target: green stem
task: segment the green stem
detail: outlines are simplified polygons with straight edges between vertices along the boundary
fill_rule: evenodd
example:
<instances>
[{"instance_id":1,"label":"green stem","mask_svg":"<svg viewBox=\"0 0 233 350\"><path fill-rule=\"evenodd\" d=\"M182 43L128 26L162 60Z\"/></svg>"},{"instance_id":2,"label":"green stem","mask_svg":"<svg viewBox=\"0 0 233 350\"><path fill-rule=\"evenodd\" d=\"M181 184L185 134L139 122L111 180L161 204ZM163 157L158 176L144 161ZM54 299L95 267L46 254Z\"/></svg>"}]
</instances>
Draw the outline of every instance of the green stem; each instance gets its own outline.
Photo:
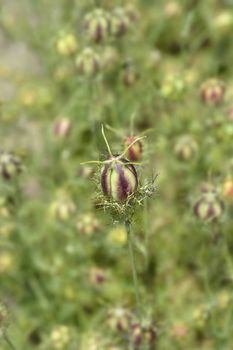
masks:
<instances>
[{"instance_id":1,"label":"green stem","mask_svg":"<svg viewBox=\"0 0 233 350\"><path fill-rule=\"evenodd\" d=\"M125 225L127 233L128 243L129 253L131 266L133 279L134 286L136 299L137 305L137 311L139 320L141 321L141 306L140 297L138 280L137 275L136 264L134 252L133 248L133 244L131 228L131 224L128 220L127 222L126 220Z\"/></svg>"}]
</instances>

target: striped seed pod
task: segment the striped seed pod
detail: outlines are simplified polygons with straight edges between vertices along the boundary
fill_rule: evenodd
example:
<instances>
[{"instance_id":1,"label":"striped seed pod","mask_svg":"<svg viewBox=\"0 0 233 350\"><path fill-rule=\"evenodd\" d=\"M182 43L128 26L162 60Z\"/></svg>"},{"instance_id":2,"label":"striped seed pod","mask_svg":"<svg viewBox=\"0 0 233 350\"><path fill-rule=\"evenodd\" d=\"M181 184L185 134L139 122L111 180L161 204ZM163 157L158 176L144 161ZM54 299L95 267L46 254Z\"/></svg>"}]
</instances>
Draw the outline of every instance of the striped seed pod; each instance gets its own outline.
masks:
<instances>
[{"instance_id":1,"label":"striped seed pod","mask_svg":"<svg viewBox=\"0 0 233 350\"><path fill-rule=\"evenodd\" d=\"M138 184L138 178L136 170L134 166L130 164L128 160L124 158L116 156L112 156L110 159L106 161L101 171L101 184L103 193L108 197L120 202L126 201L129 197L131 195L136 191Z\"/></svg>"},{"instance_id":2,"label":"striped seed pod","mask_svg":"<svg viewBox=\"0 0 233 350\"><path fill-rule=\"evenodd\" d=\"M2 176L4 179L8 180L22 172L22 165L19 159L11 153L1 152L0 153L0 172Z\"/></svg>"},{"instance_id":3,"label":"striped seed pod","mask_svg":"<svg viewBox=\"0 0 233 350\"><path fill-rule=\"evenodd\" d=\"M225 87L223 82L219 80L215 79L210 79L202 84L201 89L201 97L204 103L206 104L215 105L219 104L223 101L225 92Z\"/></svg>"},{"instance_id":4,"label":"striped seed pod","mask_svg":"<svg viewBox=\"0 0 233 350\"><path fill-rule=\"evenodd\" d=\"M130 21L128 16L127 15L125 10L121 7L118 7L114 9L112 15L110 19L110 26L111 34L116 37L118 37L124 35L128 30L130 25Z\"/></svg>"},{"instance_id":5,"label":"striped seed pod","mask_svg":"<svg viewBox=\"0 0 233 350\"><path fill-rule=\"evenodd\" d=\"M134 143L133 142L138 138L134 136L128 136L125 141L124 144L124 145L127 150L128 147L127 154L126 153L127 157L130 161L136 162L134 161L140 161L142 157L143 149L143 141L140 139Z\"/></svg>"},{"instance_id":6,"label":"striped seed pod","mask_svg":"<svg viewBox=\"0 0 233 350\"><path fill-rule=\"evenodd\" d=\"M100 67L100 58L99 56L93 49L89 48L85 48L81 54L79 55L78 56L75 63L80 73L89 76L91 76L95 74L99 71Z\"/></svg>"},{"instance_id":7,"label":"striped seed pod","mask_svg":"<svg viewBox=\"0 0 233 350\"><path fill-rule=\"evenodd\" d=\"M224 209L224 203L219 197L215 191L203 191L203 192L199 200L195 203L194 208L194 212L197 217L203 221L207 221L210 222L215 221L219 219L223 213Z\"/></svg>"},{"instance_id":8,"label":"striped seed pod","mask_svg":"<svg viewBox=\"0 0 233 350\"><path fill-rule=\"evenodd\" d=\"M108 37L110 30L110 23L109 14L105 11L102 9L97 8L93 12L89 13L85 16L84 23L84 27L86 30L89 36L93 41L98 43L104 40Z\"/></svg>"},{"instance_id":9,"label":"striped seed pod","mask_svg":"<svg viewBox=\"0 0 233 350\"><path fill-rule=\"evenodd\" d=\"M135 347L135 349L142 349L146 348L151 349L155 349L157 334L155 327L151 324L147 322L143 322L143 324L137 323L139 322L134 322L131 326L131 340L133 343Z\"/></svg>"},{"instance_id":10,"label":"striped seed pod","mask_svg":"<svg viewBox=\"0 0 233 350\"><path fill-rule=\"evenodd\" d=\"M194 158L197 152L198 148L198 146L196 142L192 136L190 135L184 135L179 138L175 146L175 153L178 159L182 160L183 161L188 161Z\"/></svg>"}]
</instances>

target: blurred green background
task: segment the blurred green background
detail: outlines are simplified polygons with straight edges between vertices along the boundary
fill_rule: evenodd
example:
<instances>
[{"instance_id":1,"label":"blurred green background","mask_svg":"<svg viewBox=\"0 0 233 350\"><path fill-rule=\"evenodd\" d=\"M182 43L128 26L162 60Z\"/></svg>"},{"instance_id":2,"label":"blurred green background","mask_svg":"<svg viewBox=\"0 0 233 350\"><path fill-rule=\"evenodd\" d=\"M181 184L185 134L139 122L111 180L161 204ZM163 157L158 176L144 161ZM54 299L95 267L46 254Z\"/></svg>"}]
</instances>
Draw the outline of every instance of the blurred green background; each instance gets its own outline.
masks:
<instances>
[{"instance_id":1,"label":"blurred green background","mask_svg":"<svg viewBox=\"0 0 233 350\"><path fill-rule=\"evenodd\" d=\"M231 350L233 341L233 225L232 221L233 205L233 37L233 0L198 0L168 1L136 0L129 1L111 0L0 0L0 262L0 350L10 349L5 334L17 349L120 350L132 349L161 350L187 349ZM142 302L143 326L137 324L135 300L124 223L98 207L100 174L97 166L79 164L84 161L106 159L107 151L101 132L102 123L112 149L117 155L123 151L126 137L145 135L141 157L142 166L137 167L141 186L157 175L155 196L146 199L133 218L134 246Z\"/></svg>"}]
</instances>

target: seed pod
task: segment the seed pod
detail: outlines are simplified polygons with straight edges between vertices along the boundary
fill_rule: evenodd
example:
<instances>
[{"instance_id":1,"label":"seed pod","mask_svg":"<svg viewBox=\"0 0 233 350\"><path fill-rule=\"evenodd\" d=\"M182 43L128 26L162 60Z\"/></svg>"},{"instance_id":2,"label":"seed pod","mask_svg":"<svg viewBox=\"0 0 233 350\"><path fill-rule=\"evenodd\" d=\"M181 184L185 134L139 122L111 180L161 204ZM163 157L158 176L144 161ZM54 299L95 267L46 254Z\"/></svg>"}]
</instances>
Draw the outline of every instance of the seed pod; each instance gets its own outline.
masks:
<instances>
[{"instance_id":1,"label":"seed pod","mask_svg":"<svg viewBox=\"0 0 233 350\"><path fill-rule=\"evenodd\" d=\"M93 49L89 48L85 48L82 53L78 56L75 63L80 73L89 76L91 76L95 74L99 71L100 67L100 58L99 56Z\"/></svg>"},{"instance_id":2,"label":"seed pod","mask_svg":"<svg viewBox=\"0 0 233 350\"><path fill-rule=\"evenodd\" d=\"M196 141L192 138L194 137L187 135L183 135L185 136L180 137L175 146L175 153L180 160L186 161L190 160L194 157L195 157L198 147Z\"/></svg>"},{"instance_id":3,"label":"seed pod","mask_svg":"<svg viewBox=\"0 0 233 350\"><path fill-rule=\"evenodd\" d=\"M134 84L139 78L139 74L134 65L130 62L125 62L124 67L123 65L122 79L125 86L130 86Z\"/></svg>"},{"instance_id":4,"label":"seed pod","mask_svg":"<svg viewBox=\"0 0 233 350\"><path fill-rule=\"evenodd\" d=\"M133 144L132 143L138 138L134 136L128 136L126 139L124 144L125 148L129 147L128 151L127 152L127 158L131 161L137 161L141 160L143 151L143 144L142 140L139 140ZM129 145L132 144L131 146Z\"/></svg>"},{"instance_id":5,"label":"seed pod","mask_svg":"<svg viewBox=\"0 0 233 350\"><path fill-rule=\"evenodd\" d=\"M125 332L129 330L130 326L131 315L129 311L126 309L121 307L117 307L112 310L109 311L108 316L108 324L111 329L112 330L116 332Z\"/></svg>"},{"instance_id":6,"label":"seed pod","mask_svg":"<svg viewBox=\"0 0 233 350\"><path fill-rule=\"evenodd\" d=\"M129 164L129 161L123 158L121 158L114 156L107 161L101 171L101 183L103 194L117 201L121 202L127 200L129 196L133 194L136 190L138 185L138 180L137 173L135 167L131 164Z\"/></svg>"},{"instance_id":7,"label":"seed pod","mask_svg":"<svg viewBox=\"0 0 233 350\"><path fill-rule=\"evenodd\" d=\"M202 220L210 222L215 221L219 219L223 213L224 209L224 203L219 197L215 191L206 191L206 189L205 188L200 198L196 203L194 206L194 212L197 217Z\"/></svg>"},{"instance_id":8,"label":"seed pod","mask_svg":"<svg viewBox=\"0 0 233 350\"><path fill-rule=\"evenodd\" d=\"M124 35L128 30L130 25L130 21L125 11L122 7L118 7L114 9L112 15L110 19L110 26L111 34L114 36L118 37Z\"/></svg>"},{"instance_id":9,"label":"seed pod","mask_svg":"<svg viewBox=\"0 0 233 350\"><path fill-rule=\"evenodd\" d=\"M70 133L71 127L71 123L70 119L66 118L62 118L57 120L56 120L53 126L53 130L54 136L55 136L60 139L65 138Z\"/></svg>"},{"instance_id":10,"label":"seed pod","mask_svg":"<svg viewBox=\"0 0 233 350\"><path fill-rule=\"evenodd\" d=\"M136 349L143 349L145 348L154 349L155 344L156 340L156 330L154 326L147 322L146 323L144 322L141 324L137 322L134 322L131 326L131 339Z\"/></svg>"},{"instance_id":11,"label":"seed pod","mask_svg":"<svg viewBox=\"0 0 233 350\"><path fill-rule=\"evenodd\" d=\"M219 80L215 79L210 79L202 84L201 89L201 97L204 103L212 105L215 105L219 104L223 101L225 92L225 87L223 82Z\"/></svg>"},{"instance_id":12,"label":"seed pod","mask_svg":"<svg viewBox=\"0 0 233 350\"><path fill-rule=\"evenodd\" d=\"M86 213L82 215L81 215L78 220L76 225L79 232L86 235L91 235L99 230L100 226L100 224L97 218L91 213Z\"/></svg>"},{"instance_id":13,"label":"seed pod","mask_svg":"<svg viewBox=\"0 0 233 350\"><path fill-rule=\"evenodd\" d=\"M102 9L96 9L92 12L87 14L84 20L84 26L90 38L97 43L102 41L108 37L110 30L110 23L109 14L105 11Z\"/></svg>"},{"instance_id":14,"label":"seed pod","mask_svg":"<svg viewBox=\"0 0 233 350\"><path fill-rule=\"evenodd\" d=\"M74 213L76 208L75 207L74 203L68 198L61 198L56 201L52 203L50 209L52 216L59 220L64 221L66 221L70 219Z\"/></svg>"},{"instance_id":15,"label":"seed pod","mask_svg":"<svg viewBox=\"0 0 233 350\"><path fill-rule=\"evenodd\" d=\"M4 179L8 180L22 172L22 165L19 159L11 153L1 152L0 153L0 172L2 176Z\"/></svg>"},{"instance_id":16,"label":"seed pod","mask_svg":"<svg viewBox=\"0 0 233 350\"><path fill-rule=\"evenodd\" d=\"M106 281L108 276L106 271L100 268L95 267L91 269L89 275L91 284L95 286L101 285Z\"/></svg>"}]
</instances>

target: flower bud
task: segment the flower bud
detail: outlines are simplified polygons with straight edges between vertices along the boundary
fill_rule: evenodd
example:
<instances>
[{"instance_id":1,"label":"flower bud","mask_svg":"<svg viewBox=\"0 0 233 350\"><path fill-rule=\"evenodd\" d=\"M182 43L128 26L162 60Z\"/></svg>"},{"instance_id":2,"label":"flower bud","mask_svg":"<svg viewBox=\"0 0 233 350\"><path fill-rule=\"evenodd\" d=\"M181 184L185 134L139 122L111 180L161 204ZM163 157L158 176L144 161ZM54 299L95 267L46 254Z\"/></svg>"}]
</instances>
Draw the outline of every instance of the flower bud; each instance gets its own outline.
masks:
<instances>
[{"instance_id":1,"label":"flower bud","mask_svg":"<svg viewBox=\"0 0 233 350\"><path fill-rule=\"evenodd\" d=\"M117 201L121 202L126 200L136 191L138 184L138 180L137 173L135 167L131 164L129 164L129 161L123 158L121 158L114 156L107 160L101 171L101 183L103 194Z\"/></svg>"},{"instance_id":2,"label":"flower bud","mask_svg":"<svg viewBox=\"0 0 233 350\"><path fill-rule=\"evenodd\" d=\"M77 49L77 44L76 37L71 33L67 33L61 32L63 33L60 33L58 40L57 38L56 47L57 51L60 55L67 56L71 55L75 53Z\"/></svg>"},{"instance_id":3,"label":"flower bud","mask_svg":"<svg viewBox=\"0 0 233 350\"><path fill-rule=\"evenodd\" d=\"M80 233L87 235L91 235L99 230L100 226L100 224L97 218L91 213L88 213L81 215L78 220L76 226Z\"/></svg>"},{"instance_id":4,"label":"flower bud","mask_svg":"<svg viewBox=\"0 0 233 350\"><path fill-rule=\"evenodd\" d=\"M22 166L20 160L15 156L12 153L0 152L0 172L3 178L7 180L8 180L22 172Z\"/></svg>"},{"instance_id":5,"label":"flower bud","mask_svg":"<svg viewBox=\"0 0 233 350\"><path fill-rule=\"evenodd\" d=\"M124 144L125 148L129 147L128 151L127 152L127 158L131 161L137 161L141 160L143 151L143 144L142 140L139 140L133 144L132 143L138 138L134 136L128 136L126 139ZM128 146L131 144L132 144L130 147Z\"/></svg>"},{"instance_id":6,"label":"flower bud","mask_svg":"<svg viewBox=\"0 0 233 350\"><path fill-rule=\"evenodd\" d=\"M175 152L177 156L180 160L187 161L192 159L196 154L198 147L196 141L191 137L193 136L186 135L181 137L180 137L175 146Z\"/></svg>"},{"instance_id":7,"label":"flower bud","mask_svg":"<svg viewBox=\"0 0 233 350\"><path fill-rule=\"evenodd\" d=\"M91 76L95 74L99 71L100 67L100 58L99 56L93 49L89 48L85 48L82 53L78 56L75 63L80 73L89 76Z\"/></svg>"},{"instance_id":8,"label":"flower bud","mask_svg":"<svg viewBox=\"0 0 233 350\"><path fill-rule=\"evenodd\" d=\"M197 217L203 221L207 221L210 222L215 221L219 219L223 213L224 209L224 204L217 194L217 193L211 185L209 188L208 184L202 189L202 194L200 198L196 203L194 206L194 212Z\"/></svg>"},{"instance_id":9,"label":"flower bud","mask_svg":"<svg viewBox=\"0 0 233 350\"><path fill-rule=\"evenodd\" d=\"M216 105L222 102L224 98L225 91L225 87L223 82L219 80L215 79L210 79L202 84L201 89L201 97L204 103L212 105Z\"/></svg>"},{"instance_id":10,"label":"flower bud","mask_svg":"<svg viewBox=\"0 0 233 350\"><path fill-rule=\"evenodd\" d=\"M84 22L84 26L89 36L92 40L96 42L100 42L107 38L109 34L110 28L110 21L108 13L102 9L95 9L93 12L89 13L85 16Z\"/></svg>"},{"instance_id":11,"label":"flower bud","mask_svg":"<svg viewBox=\"0 0 233 350\"><path fill-rule=\"evenodd\" d=\"M71 123L70 119L66 118L63 118L56 120L53 126L53 132L56 137L61 139L66 137L70 133L71 127Z\"/></svg>"},{"instance_id":12,"label":"flower bud","mask_svg":"<svg viewBox=\"0 0 233 350\"><path fill-rule=\"evenodd\" d=\"M129 330L130 325L130 321L131 317L130 313L127 309L119 307L109 311L108 318L108 325L110 326L111 330L119 332L125 332Z\"/></svg>"},{"instance_id":13,"label":"flower bud","mask_svg":"<svg viewBox=\"0 0 233 350\"><path fill-rule=\"evenodd\" d=\"M233 199L233 177L230 176L226 178L223 184L223 193L224 197Z\"/></svg>"},{"instance_id":14,"label":"flower bud","mask_svg":"<svg viewBox=\"0 0 233 350\"><path fill-rule=\"evenodd\" d=\"M176 74L169 74L169 75L165 77L164 81L162 82L161 89L161 95L166 99L175 101L180 99L182 96L185 90L185 83L183 79L179 76Z\"/></svg>"},{"instance_id":15,"label":"flower bud","mask_svg":"<svg viewBox=\"0 0 233 350\"><path fill-rule=\"evenodd\" d=\"M110 19L110 24L111 34L114 36L118 37L124 35L128 30L130 25L130 21L125 11L122 7L118 7L114 9L112 15Z\"/></svg>"},{"instance_id":16,"label":"flower bud","mask_svg":"<svg viewBox=\"0 0 233 350\"><path fill-rule=\"evenodd\" d=\"M52 331L50 337L51 345L56 349L62 349L67 348L67 346L69 342L71 337L70 330L67 326L63 325L57 325Z\"/></svg>"},{"instance_id":17,"label":"flower bud","mask_svg":"<svg viewBox=\"0 0 233 350\"><path fill-rule=\"evenodd\" d=\"M146 322L147 323L143 322L142 324L135 322L131 325L131 339L136 349L142 349L150 347L155 346L156 336L156 329L150 323Z\"/></svg>"}]
</instances>

